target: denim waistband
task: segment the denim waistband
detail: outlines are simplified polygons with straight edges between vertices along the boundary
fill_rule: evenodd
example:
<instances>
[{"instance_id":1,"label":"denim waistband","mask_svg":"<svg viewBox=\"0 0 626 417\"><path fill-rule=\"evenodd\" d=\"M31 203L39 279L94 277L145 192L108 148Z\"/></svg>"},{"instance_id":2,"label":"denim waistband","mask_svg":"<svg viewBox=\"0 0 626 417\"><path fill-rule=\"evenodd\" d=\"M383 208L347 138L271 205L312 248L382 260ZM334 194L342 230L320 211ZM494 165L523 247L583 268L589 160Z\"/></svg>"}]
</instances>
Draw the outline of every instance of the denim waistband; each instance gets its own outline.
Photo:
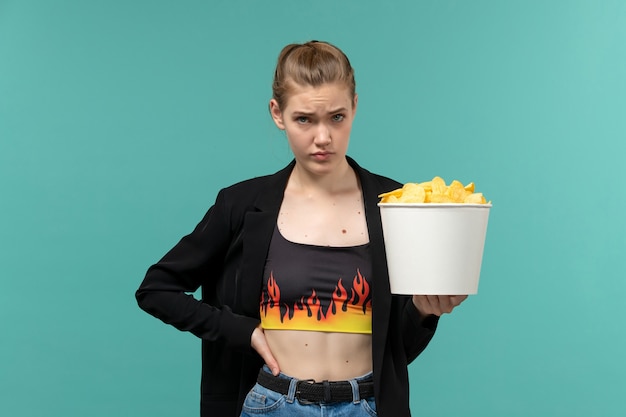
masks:
<instances>
[{"instance_id":1,"label":"denim waistband","mask_svg":"<svg viewBox=\"0 0 626 417\"><path fill-rule=\"evenodd\" d=\"M274 376L265 364L260 372L257 381L260 385L266 388L279 393L285 395L288 402L292 402L296 398L302 403L322 403L343 402L350 401L355 403L359 403L361 399L369 398L374 396L374 387L372 373L344 381L329 381L315 382L311 380L300 380L281 373L277 376Z\"/></svg>"}]
</instances>

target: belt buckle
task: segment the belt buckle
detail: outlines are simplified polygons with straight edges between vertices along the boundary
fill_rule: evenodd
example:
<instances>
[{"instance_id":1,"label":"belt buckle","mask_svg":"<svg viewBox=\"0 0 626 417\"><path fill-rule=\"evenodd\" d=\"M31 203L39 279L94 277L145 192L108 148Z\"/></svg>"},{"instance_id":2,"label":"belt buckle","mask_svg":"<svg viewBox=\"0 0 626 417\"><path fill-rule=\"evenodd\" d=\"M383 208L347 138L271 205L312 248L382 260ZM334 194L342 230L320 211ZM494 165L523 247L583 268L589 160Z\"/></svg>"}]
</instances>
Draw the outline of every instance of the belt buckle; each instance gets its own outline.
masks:
<instances>
[{"instance_id":1,"label":"belt buckle","mask_svg":"<svg viewBox=\"0 0 626 417\"><path fill-rule=\"evenodd\" d=\"M300 380L296 383L296 387L295 396L301 404L311 405L312 404L317 404L320 402L318 401L314 401L306 399L301 397L302 391L301 393L300 386L303 384L311 384L315 383L315 379L307 379L305 380Z\"/></svg>"}]
</instances>

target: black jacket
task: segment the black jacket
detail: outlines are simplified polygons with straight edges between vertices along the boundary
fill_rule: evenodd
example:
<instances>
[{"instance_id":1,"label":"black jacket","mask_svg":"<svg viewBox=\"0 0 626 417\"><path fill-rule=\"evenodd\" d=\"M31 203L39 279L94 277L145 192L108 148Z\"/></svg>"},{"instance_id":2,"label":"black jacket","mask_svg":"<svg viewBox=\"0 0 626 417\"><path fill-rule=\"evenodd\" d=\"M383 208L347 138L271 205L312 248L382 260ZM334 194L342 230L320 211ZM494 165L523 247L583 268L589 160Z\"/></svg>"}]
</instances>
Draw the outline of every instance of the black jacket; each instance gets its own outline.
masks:
<instances>
[{"instance_id":1,"label":"black jacket","mask_svg":"<svg viewBox=\"0 0 626 417\"><path fill-rule=\"evenodd\" d=\"M157 263L150 267L136 294L139 306L147 312L183 331L189 331L202 339L202 357L201 416L233 417L239 414L244 398L255 382L262 360L250 346L251 333L260 322L259 313L260 297L265 260L288 178L294 166L294 162L273 175L251 179L221 190L215 202L191 234L186 236ZM368 172L348 157L349 162L359 177L363 193L372 259L372 302L373 368L378 415L384 417L409 416L408 364L419 355L433 337L438 318L430 316L423 320L408 296L392 296L390 292L381 221L377 204L378 194L400 187L399 182ZM198 301L189 294L202 287L202 301Z\"/></svg>"}]
</instances>

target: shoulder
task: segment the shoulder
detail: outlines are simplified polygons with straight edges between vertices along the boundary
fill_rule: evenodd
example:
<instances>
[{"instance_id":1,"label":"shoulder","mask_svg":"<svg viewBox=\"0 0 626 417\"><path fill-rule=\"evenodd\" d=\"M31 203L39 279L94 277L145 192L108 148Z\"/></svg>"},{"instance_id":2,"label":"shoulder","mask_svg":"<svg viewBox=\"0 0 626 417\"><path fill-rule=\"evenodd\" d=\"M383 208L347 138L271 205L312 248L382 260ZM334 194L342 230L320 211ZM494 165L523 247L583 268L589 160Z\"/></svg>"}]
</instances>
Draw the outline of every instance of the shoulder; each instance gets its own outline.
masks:
<instances>
[{"instance_id":1,"label":"shoulder","mask_svg":"<svg viewBox=\"0 0 626 417\"><path fill-rule=\"evenodd\" d=\"M244 180L224 188L219 191L218 200L223 200L227 205L242 206L252 206L260 204L262 209L268 202L280 201L287 181L290 173L293 168L294 162L280 170L272 174L260 176Z\"/></svg>"},{"instance_id":2,"label":"shoulder","mask_svg":"<svg viewBox=\"0 0 626 417\"><path fill-rule=\"evenodd\" d=\"M265 175L252 178L241 181L226 187L220 190L221 194L237 196L243 197L253 195L251 194L256 194L271 181L272 177L276 174L271 174L269 175Z\"/></svg>"}]
</instances>

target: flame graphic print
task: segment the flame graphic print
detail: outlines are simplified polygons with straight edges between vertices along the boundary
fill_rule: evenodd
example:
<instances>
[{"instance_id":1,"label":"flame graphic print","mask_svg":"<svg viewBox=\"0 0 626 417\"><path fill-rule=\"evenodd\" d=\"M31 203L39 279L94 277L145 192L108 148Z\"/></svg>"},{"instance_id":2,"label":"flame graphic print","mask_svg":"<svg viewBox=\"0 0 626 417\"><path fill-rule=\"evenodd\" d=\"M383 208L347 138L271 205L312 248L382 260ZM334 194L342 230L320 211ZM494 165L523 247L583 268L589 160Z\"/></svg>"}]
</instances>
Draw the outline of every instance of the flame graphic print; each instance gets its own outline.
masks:
<instances>
[{"instance_id":1,"label":"flame graphic print","mask_svg":"<svg viewBox=\"0 0 626 417\"><path fill-rule=\"evenodd\" d=\"M261 317L263 328L268 329L282 329L358 333L371 334L372 299L370 285L357 268L356 274L347 288L340 277L331 295L324 300L320 297L315 289L311 289L310 294L302 295L300 299L291 305L281 300L281 290L272 273L271 272L266 286L261 293Z\"/></svg>"}]
</instances>

